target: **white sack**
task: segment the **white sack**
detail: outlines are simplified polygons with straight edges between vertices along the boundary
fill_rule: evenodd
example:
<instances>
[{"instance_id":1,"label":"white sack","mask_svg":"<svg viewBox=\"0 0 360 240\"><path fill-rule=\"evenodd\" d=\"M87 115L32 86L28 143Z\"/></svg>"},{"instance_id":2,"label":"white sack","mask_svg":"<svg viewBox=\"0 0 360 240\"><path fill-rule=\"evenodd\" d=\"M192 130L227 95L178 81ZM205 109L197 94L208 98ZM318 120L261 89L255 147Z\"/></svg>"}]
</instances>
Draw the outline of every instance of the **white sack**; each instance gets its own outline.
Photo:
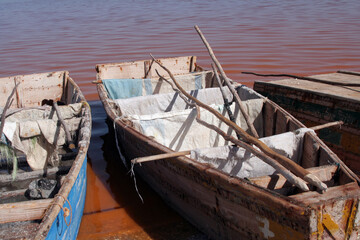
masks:
<instances>
[{"instance_id":1,"label":"white sack","mask_svg":"<svg viewBox=\"0 0 360 240\"><path fill-rule=\"evenodd\" d=\"M200 149L195 149L191 151L191 158L204 163L208 163L215 168L231 175L241 178L250 178L274 174L275 169L255 156L250 151L234 146L221 146L223 147ZM312 130L307 128L303 128L292 132L288 132L259 139L272 149L281 154L298 163L301 158L303 139L305 133Z\"/></svg>"},{"instance_id":2,"label":"white sack","mask_svg":"<svg viewBox=\"0 0 360 240\"><path fill-rule=\"evenodd\" d=\"M114 100L119 107L123 116L140 115L144 115L153 114L161 112L167 112L188 109L189 107L181 97L175 92L171 92L171 93L151 95L131 98L125 99L118 99ZM189 94L195 97L200 101L205 103L209 105L212 104L223 104L224 102L219 88L209 88L198 90L188 91ZM225 91L229 99L232 99L232 96L229 90Z\"/></svg>"},{"instance_id":3,"label":"white sack","mask_svg":"<svg viewBox=\"0 0 360 240\"><path fill-rule=\"evenodd\" d=\"M23 110L13 114L6 119L4 127L4 134L11 143L14 148L22 152L26 155L27 161L30 167L34 170L43 169L46 163L46 160L54 150L53 146L55 137L56 135L58 137L57 144L59 146L65 144L65 132L62 125L58 128L58 119L56 113L53 114L53 119L48 119L50 112L50 108L41 109ZM62 116L68 127L70 132L75 131L79 128L81 118L76 118L81 111L82 103L73 104L64 106L59 106Z\"/></svg>"},{"instance_id":4,"label":"white sack","mask_svg":"<svg viewBox=\"0 0 360 240\"><path fill-rule=\"evenodd\" d=\"M211 71L206 71L204 72L196 72L188 74L184 74L176 75L174 76L177 81L182 87L184 89L188 91L196 89L206 88L205 87L208 78L212 78L213 76L213 72ZM170 85L169 83L158 78L152 78L151 80L152 94L158 94L171 93L174 91ZM167 78L171 83L172 81L168 76Z\"/></svg>"},{"instance_id":5,"label":"white sack","mask_svg":"<svg viewBox=\"0 0 360 240\"><path fill-rule=\"evenodd\" d=\"M153 138L158 142L176 151L188 150L190 149L211 147L227 145L228 144L221 135L197 122L196 117L197 113L196 109L188 109L186 110L157 113L149 115L134 115L130 117L134 125L134 127L144 134ZM258 117L261 112L263 101L261 98L247 101L245 106L249 106L251 110L251 114L249 116L251 121L254 122L257 129L262 129L262 117ZM228 134L236 137L235 132L228 126L208 111L200 108L201 111L200 118L208 123L216 126ZM247 126L242 116L238 112L237 124L245 130L247 130ZM223 105L210 105L223 115L227 117L227 112ZM233 111L234 113L234 107L232 107Z\"/></svg>"}]
</instances>

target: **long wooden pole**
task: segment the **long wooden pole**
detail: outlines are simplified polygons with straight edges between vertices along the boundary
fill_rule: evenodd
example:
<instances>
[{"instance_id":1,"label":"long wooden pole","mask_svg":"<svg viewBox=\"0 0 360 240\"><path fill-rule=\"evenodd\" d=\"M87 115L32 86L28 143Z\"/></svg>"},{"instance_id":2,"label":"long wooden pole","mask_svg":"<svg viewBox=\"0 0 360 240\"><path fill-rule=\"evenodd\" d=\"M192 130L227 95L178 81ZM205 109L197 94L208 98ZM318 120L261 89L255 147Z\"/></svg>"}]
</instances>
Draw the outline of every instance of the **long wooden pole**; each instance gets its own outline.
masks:
<instances>
[{"instance_id":1,"label":"long wooden pole","mask_svg":"<svg viewBox=\"0 0 360 240\"><path fill-rule=\"evenodd\" d=\"M143 157L136 158L131 160L132 163L134 164L151 161L157 160L161 160L163 159L176 157L181 156L189 155L192 152L190 151L183 151L179 152L175 152L162 154L154 155Z\"/></svg>"},{"instance_id":2,"label":"long wooden pole","mask_svg":"<svg viewBox=\"0 0 360 240\"><path fill-rule=\"evenodd\" d=\"M255 149L253 147L246 143L236 139L222 131L222 130L213 125L211 125L200 119L200 112L198 108L197 120L199 123L215 131L224 137L225 140L230 141L239 146L252 152L256 156L261 159L266 163L273 167L273 168L281 174L291 183L298 187L304 191L310 191L305 181L295 175L278 163L270 158L262 152ZM162 160L176 157L183 156L191 154L191 151L182 151L180 152L175 152L162 154L154 155L143 157L136 158L130 161L134 164L146 162L151 161Z\"/></svg>"},{"instance_id":3,"label":"long wooden pole","mask_svg":"<svg viewBox=\"0 0 360 240\"><path fill-rule=\"evenodd\" d=\"M227 134L219 128L204 121L200 119L200 111L201 110L197 109L197 118L196 118L199 123L215 131L220 135L227 141L229 141L247 150L248 150L257 157L259 158L271 166L281 174L291 183L298 187L304 191L309 191L309 189L305 181L295 175L276 161L275 161L271 158L262 152L256 149L250 145Z\"/></svg>"},{"instance_id":4,"label":"long wooden pole","mask_svg":"<svg viewBox=\"0 0 360 240\"><path fill-rule=\"evenodd\" d=\"M291 183L298 187L304 191L310 191L305 181L295 175L281 165L276 162L271 160L268 156L259 151L257 151L253 154L258 157L271 166L281 174ZM180 152L175 152L155 155L144 157L136 158L130 161L134 164L136 164L150 161L161 160L187 155L191 154L191 151L182 151ZM219 130L219 134L224 136L226 140L231 141L238 144L238 145L247 149L251 148L251 146L236 139L230 136L218 129ZM206 123L201 120L200 121L197 119L201 124ZM218 130L213 129L216 131Z\"/></svg>"},{"instance_id":5,"label":"long wooden pole","mask_svg":"<svg viewBox=\"0 0 360 240\"><path fill-rule=\"evenodd\" d=\"M345 122L341 121L334 121L336 122L332 122L316 126L312 127L309 128L313 130L315 131L330 127L335 126L340 126Z\"/></svg>"},{"instance_id":6,"label":"long wooden pole","mask_svg":"<svg viewBox=\"0 0 360 240\"><path fill-rule=\"evenodd\" d=\"M230 108L230 104L226 96L222 85L218 74L216 69L214 65L215 64L211 64L214 72L215 77L218 83L224 102L225 109L226 109L229 116L229 118L232 122L236 123L235 117L234 116ZM239 139L241 138L239 134L237 134L237 138Z\"/></svg>"},{"instance_id":7,"label":"long wooden pole","mask_svg":"<svg viewBox=\"0 0 360 240\"><path fill-rule=\"evenodd\" d=\"M249 150L256 156L271 166L275 169L281 174L291 183L298 187L304 191L309 191L305 181L295 175L281 165L274 161L266 155L260 151L253 149L253 147L246 143L242 141L238 140L227 134L220 129L213 125L211 125L202 120L199 115L200 111L198 109L197 121L207 127L215 131L219 134L224 137L225 140L230 141L239 146L245 149ZM175 152L162 154L154 155L143 157L136 158L130 161L134 164L146 162L151 161L167 159L175 157L183 156L191 154L191 151L182 151L180 152ZM321 125L309 128L313 130L318 130L332 126L340 125L344 122L340 121L339 121L329 123Z\"/></svg>"},{"instance_id":8,"label":"long wooden pole","mask_svg":"<svg viewBox=\"0 0 360 240\"><path fill-rule=\"evenodd\" d=\"M74 149L75 148L75 144L72 141L71 135L67 126L65 122L62 117L60 110L55 100L53 103L53 107L54 107L58 118L62 125L63 125L67 141L68 144L70 149Z\"/></svg>"},{"instance_id":9,"label":"long wooden pole","mask_svg":"<svg viewBox=\"0 0 360 240\"><path fill-rule=\"evenodd\" d=\"M259 136L246 111L245 107L236 91L234 87L231 83L229 79L226 75L221 65L217 59L211 47L202 33L198 26L196 24L195 28L206 47L212 59L219 71L221 76L230 90L234 97L237 104L238 104L239 108L242 113L247 124L251 132L254 137L259 138Z\"/></svg>"},{"instance_id":10,"label":"long wooden pole","mask_svg":"<svg viewBox=\"0 0 360 240\"><path fill-rule=\"evenodd\" d=\"M13 99L12 98L17 88L20 83L17 83L14 87L12 91L7 99L5 106L4 105L3 111L1 117L0 134L0 139L2 134L3 133L3 129L5 124L6 114L7 111L10 107L13 101Z\"/></svg>"},{"instance_id":11,"label":"long wooden pole","mask_svg":"<svg viewBox=\"0 0 360 240\"><path fill-rule=\"evenodd\" d=\"M209 111L222 121L227 125L234 129L237 133L241 135L245 141L256 146L269 157L277 161L286 168L293 172L294 174L315 186L322 190L327 190L327 185L320 181L316 176L312 174L308 171L286 157L276 152L271 149L265 144L257 139L257 138L250 135L245 131L237 125L228 119L222 116L222 114L217 111L209 106L203 103L197 99L186 92L178 83L171 72L157 60L153 58L157 64L163 68L169 75L178 89L188 98L195 102L199 106Z\"/></svg>"},{"instance_id":12,"label":"long wooden pole","mask_svg":"<svg viewBox=\"0 0 360 240\"><path fill-rule=\"evenodd\" d=\"M131 162L135 164L138 163L147 162L149 161L160 160L168 158L182 156L189 155L191 151L180 151L182 152L177 152L161 154L142 157L132 159ZM341 125L343 121L335 121L337 122L333 122L325 124L312 127L310 129L314 130L314 131L326 128L332 126ZM221 133L218 129L217 131L214 127L206 126L216 131L226 139L224 139L230 141L231 137L224 133ZM236 144L248 150L251 146L241 141L237 141ZM206 125L208 124L199 118L201 117L197 117L197 120L202 123L201 124ZM264 157L263 153L262 153L258 151L255 153ZM266 158L269 158L266 156L265 154Z\"/></svg>"}]
</instances>

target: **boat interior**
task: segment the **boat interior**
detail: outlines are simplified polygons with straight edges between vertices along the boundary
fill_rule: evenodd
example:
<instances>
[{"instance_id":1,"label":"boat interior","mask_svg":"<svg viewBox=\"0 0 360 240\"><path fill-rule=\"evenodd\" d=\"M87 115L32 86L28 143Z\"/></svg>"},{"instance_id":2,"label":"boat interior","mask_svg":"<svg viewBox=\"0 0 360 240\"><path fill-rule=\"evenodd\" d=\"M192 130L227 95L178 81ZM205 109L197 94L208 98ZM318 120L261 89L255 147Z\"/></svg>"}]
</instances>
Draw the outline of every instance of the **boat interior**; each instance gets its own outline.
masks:
<instances>
[{"instance_id":1,"label":"boat interior","mask_svg":"<svg viewBox=\"0 0 360 240\"><path fill-rule=\"evenodd\" d=\"M133 127L141 133L175 151L191 150L190 158L217 169L229 175L238 177L258 186L286 196L297 195L301 194L301 190L291 184L270 166L247 151L235 146L230 142L224 140L219 134L203 125L196 120L197 116L236 138L236 133L207 110L201 109L199 114L191 104L191 99L186 102L180 97L179 92L175 92L171 85L154 73L156 71L171 82L170 77L159 66L153 67L151 61L136 61L138 62L101 65L97 66L98 78L104 85L109 97L109 101L116 110L116 114L129 126ZM316 133L312 130L307 128L274 103L263 97L248 87L235 83L236 89L261 140L274 150L284 155L316 176L330 188L354 182L354 179L344 172L338 163L339 159L316 137ZM184 57L184 60L174 59L161 59L162 64L172 71L175 78L188 93L220 112L223 116L228 117L221 91L217 84L212 71L205 71L195 64L195 57ZM237 125L249 132L248 127L241 113L233 100L232 94L226 88L225 96L231 104L230 108L236 120ZM315 187L309 186L310 190L317 191ZM135 78L130 78L129 69ZM135 93L132 89L142 89ZM118 95L119 91L123 96Z\"/></svg>"},{"instance_id":2,"label":"boat interior","mask_svg":"<svg viewBox=\"0 0 360 240\"><path fill-rule=\"evenodd\" d=\"M69 77L67 71L0 78L0 83L5 92L4 96L10 96L12 91L14 100L8 109L1 109L6 110L2 140L0 144L0 226L3 234L12 234L16 236L27 236L26 232L35 230L34 225L39 224L45 211L49 206L62 185L77 155L79 142L81 133L82 119L84 109L79 90L74 87L69 81ZM70 140L66 135L64 128L60 122L60 118L64 121L68 128ZM13 228L9 226L17 226L14 228L25 232L25 234L9 233ZM6 106L7 97L0 99L0 106ZM58 111L52 106L55 101L58 105ZM12 214L8 214L7 208L12 208ZM70 147L69 141L73 143L76 147ZM15 88L16 83L20 84Z\"/></svg>"}]
</instances>

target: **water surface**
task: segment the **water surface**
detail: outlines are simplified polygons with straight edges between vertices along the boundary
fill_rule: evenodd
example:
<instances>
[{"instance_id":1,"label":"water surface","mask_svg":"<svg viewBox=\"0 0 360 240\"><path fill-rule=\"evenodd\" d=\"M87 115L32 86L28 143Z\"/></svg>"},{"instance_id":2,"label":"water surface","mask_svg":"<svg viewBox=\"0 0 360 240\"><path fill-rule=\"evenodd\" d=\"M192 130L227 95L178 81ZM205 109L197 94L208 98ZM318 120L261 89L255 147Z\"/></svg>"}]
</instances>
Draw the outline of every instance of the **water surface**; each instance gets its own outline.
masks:
<instances>
[{"instance_id":1,"label":"water surface","mask_svg":"<svg viewBox=\"0 0 360 240\"><path fill-rule=\"evenodd\" d=\"M201 64L209 67L210 60L202 43L193 28L195 24L199 25L229 76L238 81L251 82L255 77L241 75L240 71L254 71L266 73L288 73L305 75L335 71L340 69L349 70L358 70L360 65L360 22L359 18L360 2L355 0L343 1L306 1L302 0L288 1L198 1L152 0L148 1L134 0L103 0L52 1L34 0L2 0L0 11L0 47L1 61L0 76L13 75L43 71L68 70L81 87L89 99L97 99L95 88L90 83L95 77L94 65L98 63L147 59L151 53L158 57L185 55L197 55Z\"/></svg>"}]
</instances>

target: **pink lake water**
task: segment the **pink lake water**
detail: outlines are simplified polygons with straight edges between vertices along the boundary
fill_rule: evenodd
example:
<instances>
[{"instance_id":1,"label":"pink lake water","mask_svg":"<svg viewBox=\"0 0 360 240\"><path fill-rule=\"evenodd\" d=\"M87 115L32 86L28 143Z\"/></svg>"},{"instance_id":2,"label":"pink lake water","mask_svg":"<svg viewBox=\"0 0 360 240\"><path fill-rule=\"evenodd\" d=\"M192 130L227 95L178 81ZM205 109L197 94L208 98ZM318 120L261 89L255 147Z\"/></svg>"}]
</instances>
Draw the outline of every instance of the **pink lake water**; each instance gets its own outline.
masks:
<instances>
[{"instance_id":1,"label":"pink lake water","mask_svg":"<svg viewBox=\"0 0 360 240\"><path fill-rule=\"evenodd\" d=\"M162 202L145 183L140 182L139 187L145 198L145 204L141 203L137 196L131 179L119 163L111 127L106 122L106 117L98 98L95 86L91 83L95 78L95 64L148 59L150 52L156 57L171 57L183 55L197 55L199 65L209 68L211 61L205 48L193 26L198 25L211 45L228 76L234 80L252 86L254 80L264 78L241 74L242 70L260 73L285 73L305 76L315 74L334 72L338 70L360 71L360 1L355 0L341 1L304 0L284 1L218 1L130 0L119 1L71 0L56 1L50 0L2 0L0 7L0 77L23 74L61 70L68 70L71 76L79 85L92 106L93 120L92 142L89 152L87 199L82 223L79 234L79 239L199 239L204 237Z\"/></svg>"}]
</instances>

